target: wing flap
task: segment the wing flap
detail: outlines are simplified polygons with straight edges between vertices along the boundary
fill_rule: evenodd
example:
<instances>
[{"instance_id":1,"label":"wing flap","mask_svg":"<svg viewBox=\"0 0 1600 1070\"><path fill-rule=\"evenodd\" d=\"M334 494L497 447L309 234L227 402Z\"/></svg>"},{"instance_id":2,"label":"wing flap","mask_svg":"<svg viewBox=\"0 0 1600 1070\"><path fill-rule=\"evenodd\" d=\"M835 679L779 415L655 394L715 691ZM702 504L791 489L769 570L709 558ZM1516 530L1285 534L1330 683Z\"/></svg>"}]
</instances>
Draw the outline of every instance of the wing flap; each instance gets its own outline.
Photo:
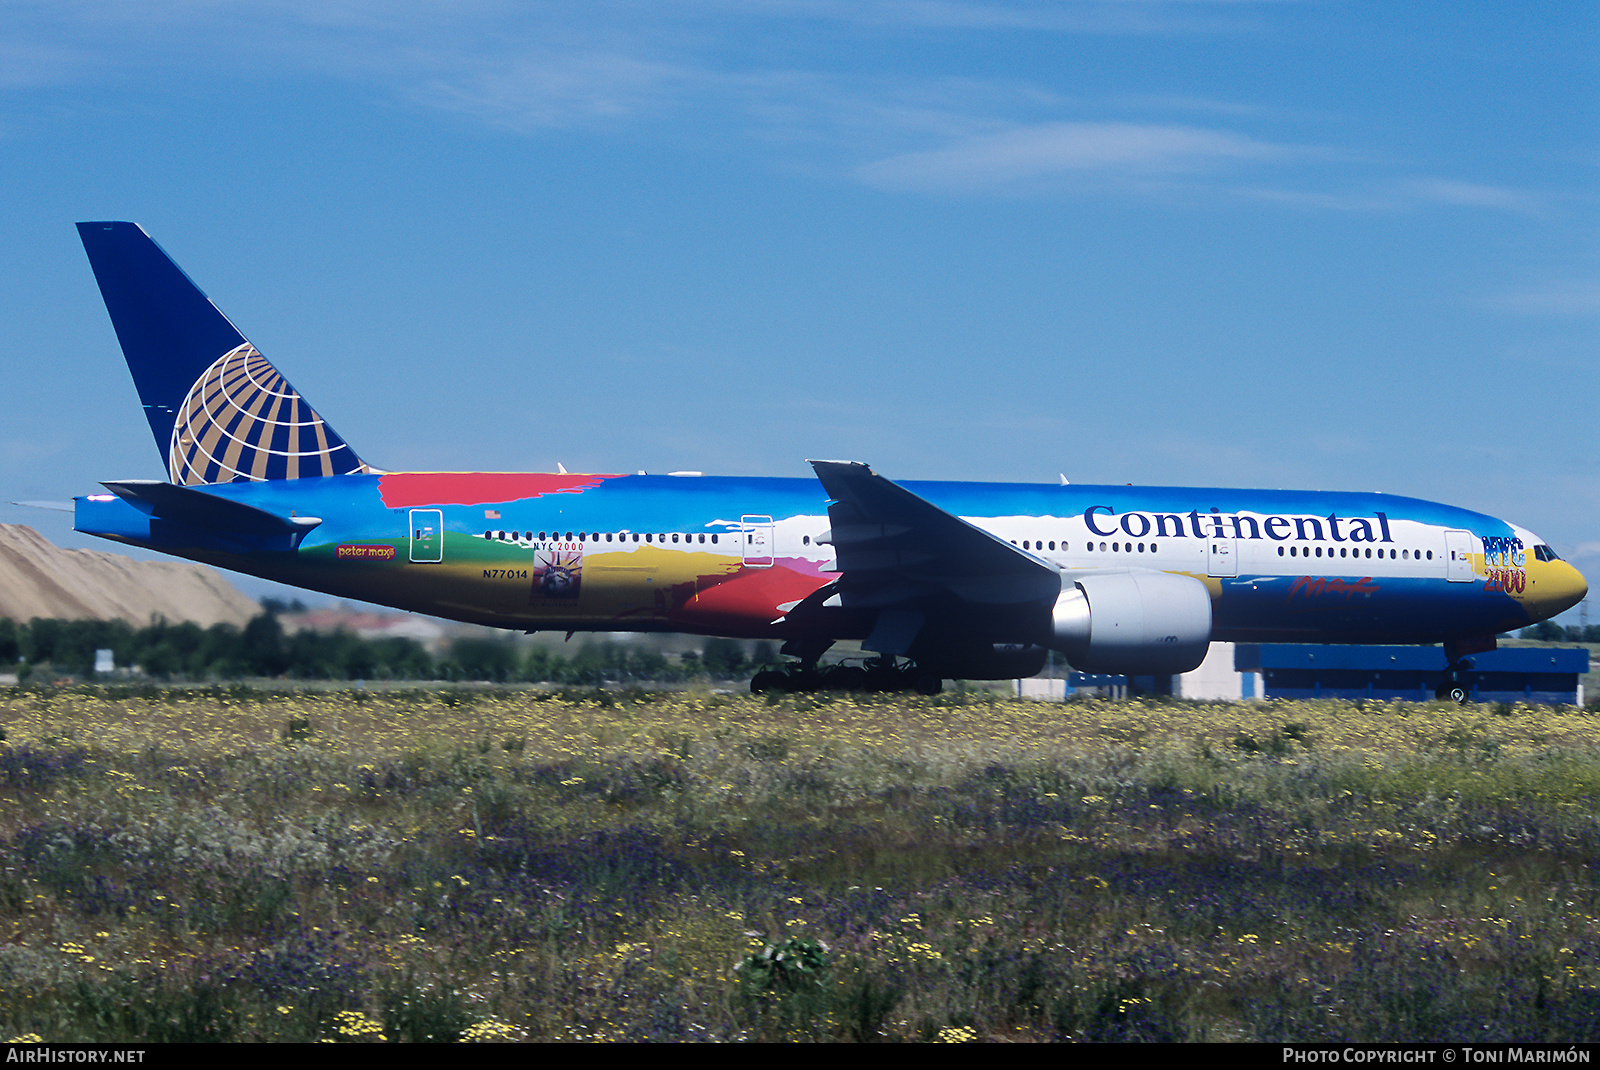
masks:
<instances>
[{"instance_id":1,"label":"wing flap","mask_svg":"<svg viewBox=\"0 0 1600 1070\"><path fill-rule=\"evenodd\" d=\"M842 604L859 608L901 606L920 600L957 601L995 606L1052 604L1061 589L1058 569L944 510L856 462L811 461L831 500L828 509Z\"/></svg>"}]
</instances>

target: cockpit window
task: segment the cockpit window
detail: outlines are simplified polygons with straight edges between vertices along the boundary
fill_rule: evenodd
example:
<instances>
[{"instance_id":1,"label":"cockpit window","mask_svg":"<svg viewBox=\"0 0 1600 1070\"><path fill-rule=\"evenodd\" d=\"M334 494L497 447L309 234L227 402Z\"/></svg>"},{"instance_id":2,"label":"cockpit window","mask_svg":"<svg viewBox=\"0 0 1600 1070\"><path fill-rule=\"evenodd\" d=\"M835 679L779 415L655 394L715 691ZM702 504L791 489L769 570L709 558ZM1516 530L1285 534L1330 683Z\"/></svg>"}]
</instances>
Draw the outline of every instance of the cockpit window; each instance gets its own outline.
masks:
<instances>
[{"instance_id":1,"label":"cockpit window","mask_svg":"<svg viewBox=\"0 0 1600 1070\"><path fill-rule=\"evenodd\" d=\"M1534 554L1537 561L1555 561L1562 560L1554 551L1550 546L1541 544L1534 547Z\"/></svg>"}]
</instances>

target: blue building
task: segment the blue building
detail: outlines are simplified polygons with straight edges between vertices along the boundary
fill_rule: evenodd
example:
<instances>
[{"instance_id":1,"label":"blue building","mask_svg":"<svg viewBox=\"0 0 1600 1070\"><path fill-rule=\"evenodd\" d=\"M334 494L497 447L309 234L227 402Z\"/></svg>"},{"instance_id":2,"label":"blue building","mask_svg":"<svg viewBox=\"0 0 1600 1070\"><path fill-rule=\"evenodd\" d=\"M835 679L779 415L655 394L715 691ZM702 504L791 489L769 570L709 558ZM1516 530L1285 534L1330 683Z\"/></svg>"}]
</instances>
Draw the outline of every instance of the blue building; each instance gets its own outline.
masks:
<instances>
[{"instance_id":1,"label":"blue building","mask_svg":"<svg viewBox=\"0 0 1600 1070\"><path fill-rule=\"evenodd\" d=\"M1264 698L1369 698L1431 701L1445 668L1445 657L1439 647L1272 644L1237 644L1234 653L1234 668L1240 672L1261 674ZM1580 676L1589 671L1590 656L1587 648L1507 647L1471 655L1473 667L1466 680L1472 701L1583 704Z\"/></svg>"}]
</instances>

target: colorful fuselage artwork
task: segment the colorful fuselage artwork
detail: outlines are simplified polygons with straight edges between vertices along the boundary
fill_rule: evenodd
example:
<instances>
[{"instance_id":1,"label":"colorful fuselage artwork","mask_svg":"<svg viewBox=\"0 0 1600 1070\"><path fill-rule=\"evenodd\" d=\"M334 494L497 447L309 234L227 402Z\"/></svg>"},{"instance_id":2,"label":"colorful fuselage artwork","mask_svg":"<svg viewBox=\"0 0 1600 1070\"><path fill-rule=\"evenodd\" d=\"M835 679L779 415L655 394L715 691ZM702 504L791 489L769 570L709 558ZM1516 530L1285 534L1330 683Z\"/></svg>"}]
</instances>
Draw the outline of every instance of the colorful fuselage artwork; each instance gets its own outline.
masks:
<instances>
[{"instance_id":1,"label":"colorful fuselage artwork","mask_svg":"<svg viewBox=\"0 0 1600 1070\"><path fill-rule=\"evenodd\" d=\"M798 627L784 619L788 610L837 578L825 495L816 480L683 476L481 473L392 473L207 486L203 493L321 520L296 548L237 553L207 538L153 537L148 517L109 494L79 500L79 529L319 590L456 619L516 628L670 630L741 637L787 637ZM1574 571L1558 558L1527 552L1539 541L1529 533L1487 515L1414 499L1347 493L960 483L905 483L903 488L1070 575L1130 567L1184 574L1204 582L1213 599L1213 639L1241 641L1438 642L1457 636L1495 634L1541 619L1549 601L1571 594Z\"/></svg>"}]
</instances>

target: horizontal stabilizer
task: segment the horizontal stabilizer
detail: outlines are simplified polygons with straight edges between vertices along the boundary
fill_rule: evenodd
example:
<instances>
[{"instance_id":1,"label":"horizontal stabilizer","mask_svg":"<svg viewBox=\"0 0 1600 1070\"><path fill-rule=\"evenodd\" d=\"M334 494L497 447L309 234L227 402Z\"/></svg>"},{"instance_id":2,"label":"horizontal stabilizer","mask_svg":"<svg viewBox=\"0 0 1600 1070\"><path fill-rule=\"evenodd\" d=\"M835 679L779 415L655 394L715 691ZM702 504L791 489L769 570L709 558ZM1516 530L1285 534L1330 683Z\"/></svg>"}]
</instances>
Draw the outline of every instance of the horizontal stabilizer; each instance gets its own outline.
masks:
<instances>
[{"instance_id":1,"label":"horizontal stabilizer","mask_svg":"<svg viewBox=\"0 0 1600 1070\"><path fill-rule=\"evenodd\" d=\"M182 524L199 530L250 536L299 536L321 524L321 519L312 517L283 517L256 507L201 491L157 481L130 480L104 483L105 487L134 507L154 518Z\"/></svg>"}]
</instances>

